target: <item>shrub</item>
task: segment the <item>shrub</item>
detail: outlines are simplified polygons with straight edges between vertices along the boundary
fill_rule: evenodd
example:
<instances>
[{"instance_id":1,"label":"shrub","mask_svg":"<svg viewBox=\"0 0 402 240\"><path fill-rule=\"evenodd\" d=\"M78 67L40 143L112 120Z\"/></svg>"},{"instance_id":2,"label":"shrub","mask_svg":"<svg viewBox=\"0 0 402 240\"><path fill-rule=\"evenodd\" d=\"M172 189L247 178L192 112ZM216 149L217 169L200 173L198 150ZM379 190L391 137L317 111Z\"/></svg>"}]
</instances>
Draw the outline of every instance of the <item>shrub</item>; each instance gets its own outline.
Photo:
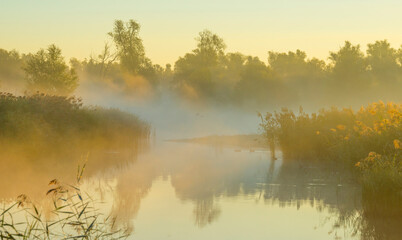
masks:
<instances>
[{"instance_id":1,"label":"shrub","mask_svg":"<svg viewBox=\"0 0 402 240\"><path fill-rule=\"evenodd\" d=\"M44 152L44 150L56 149L60 146L86 146L97 145L102 147L110 145L123 147L132 146L133 142L148 138L150 130L149 124L145 123L136 116L116 109L108 109L100 107L88 106L83 106L81 98L47 95L38 93L26 96L17 96L7 93L0 93L0 142L17 145L26 149L30 148L38 152Z\"/></svg>"},{"instance_id":2,"label":"shrub","mask_svg":"<svg viewBox=\"0 0 402 240\"><path fill-rule=\"evenodd\" d=\"M277 142L286 158L309 159L314 158L323 161L330 161L353 169L354 164L360 169L361 179L365 193L382 192L400 197L402 186L402 159L400 138L402 140L402 104L389 103L385 104L381 101L361 108L357 113L351 109L342 109L332 108L328 110L320 110L318 114L306 114L301 108L298 116L288 109L284 109L280 112L268 113L262 118L261 127L266 138Z\"/></svg>"}]
</instances>

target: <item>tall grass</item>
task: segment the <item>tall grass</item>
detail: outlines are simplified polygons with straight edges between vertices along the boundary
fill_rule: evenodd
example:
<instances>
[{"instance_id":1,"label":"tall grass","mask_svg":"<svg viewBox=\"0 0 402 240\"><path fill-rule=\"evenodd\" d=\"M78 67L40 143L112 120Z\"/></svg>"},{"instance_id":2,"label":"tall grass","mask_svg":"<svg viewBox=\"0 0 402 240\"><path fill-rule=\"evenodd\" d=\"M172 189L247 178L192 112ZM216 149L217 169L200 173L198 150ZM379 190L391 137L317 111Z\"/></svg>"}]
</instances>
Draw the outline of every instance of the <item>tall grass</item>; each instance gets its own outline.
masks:
<instances>
[{"instance_id":1,"label":"tall grass","mask_svg":"<svg viewBox=\"0 0 402 240\"><path fill-rule=\"evenodd\" d=\"M88 153L91 159L87 173L89 175L97 174L111 168L119 167L136 159L139 153L145 150L148 146L150 130L150 125L132 114L115 109L84 105L81 99L73 97L66 97L38 94L22 96L17 96L7 93L0 93L0 169L4 170L0 175L0 198L6 199L23 192L34 198L40 197L37 193L44 190L43 183L53 177L68 182L72 180L69 172L73 171L79 157ZM13 178L13 184L8 183ZM19 171L11 171L16 168ZM30 179L28 185L26 179Z\"/></svg>"},{"instance_id":2,"label":"tall grass","mask_svg":"<svg viewBox=\"0 0 402 240\"><path fill-rule=\"evenodd\" d=\"M103 215L96 206L97 202L88 195L82 192L79 186L85 166L78 169L76 185L64 184L55 179L49 182L50 188L47 193L47 197L51 199L52 204L48 213L32 201L25 195L20 195L16 201L0 209L0 238L3 239L106 239L120 239L127 238L129 234L123 229L119 229L115 224L117 218Z\"/></svg>"},{"instance_id":3,"label":"tall grass","mask_svg":"<svg viewBox=\"0 0 402 240\"><path fill-rule=\"evenodd\" d=\"M281 112L268 113L264 116L260 115L262 120L261 127L266 138L277 143L287 159L316 159L333 163L343 167L359 170L363 187L365 193L393 195L399 199L402 195L402 150L400 142L402 138L402 104L397 104L390 102L386 104L380 101L361 108L358 112L348 108L341 109L335 108L321 110L317 113L307 114L301 108L298 114L285 108Z\"/></svg>"},{"instance_id":4,"label":"tall grass","mask_svg":"<svg viewBox=\"0 0 402 240\"><path fill-rule=\"evenodd\" d=\"M116 109L108 109L100 107L88 106L83 106L82 99L73 97L54 96L36 93L32 95L24 96L17 96L7 93L0 93L0 142L5 143L15 143L20 146L43 152L42 146L47 150L60 146L73 145L80 146L83 144L104 145L129 146L135 141L149 137L150 126L136 116Z\"/></svg>"}]
</instances>

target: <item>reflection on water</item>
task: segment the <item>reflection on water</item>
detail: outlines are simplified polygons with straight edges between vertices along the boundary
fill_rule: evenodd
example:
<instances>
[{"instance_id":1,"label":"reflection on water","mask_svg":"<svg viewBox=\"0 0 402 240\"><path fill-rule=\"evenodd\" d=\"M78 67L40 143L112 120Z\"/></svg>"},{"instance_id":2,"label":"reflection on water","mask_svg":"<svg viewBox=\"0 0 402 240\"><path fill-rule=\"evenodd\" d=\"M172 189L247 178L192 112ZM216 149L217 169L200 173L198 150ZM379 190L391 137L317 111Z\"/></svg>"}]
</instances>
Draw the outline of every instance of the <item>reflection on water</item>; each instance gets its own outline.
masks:
<instances>
[{"instance_id":1,"label":"reflection on water","mask_svg":"<svg viewBox=\"0 0 402 240\"><path fill-rule=\"evenodd\" d=\"M367 215L360 188L351 174L341 170L336 171L316 165L285 161L279 156L278 160L271 160L269 152L242 150L221 147L217 148L189 143L157 142L156 146L133 161L121 161L122 156L118 153L107 153L107 164L93 164L89 166L90 177L86 179L85 188L107 203L106 211L110 211L118 217L118 224L126 226L132 230L132 239L360 239L400 239L401 233L399 226L402 222L400 216L384 217ZM11 193L25 190L30 187L28 181L25 186L15 185ZM3 199L10 196L9 188L2 192ZM53 170L42 170L39 175L49 176L44 173ZM17 171L25 172L23 166Z\"/></svg>"}]
</instances>

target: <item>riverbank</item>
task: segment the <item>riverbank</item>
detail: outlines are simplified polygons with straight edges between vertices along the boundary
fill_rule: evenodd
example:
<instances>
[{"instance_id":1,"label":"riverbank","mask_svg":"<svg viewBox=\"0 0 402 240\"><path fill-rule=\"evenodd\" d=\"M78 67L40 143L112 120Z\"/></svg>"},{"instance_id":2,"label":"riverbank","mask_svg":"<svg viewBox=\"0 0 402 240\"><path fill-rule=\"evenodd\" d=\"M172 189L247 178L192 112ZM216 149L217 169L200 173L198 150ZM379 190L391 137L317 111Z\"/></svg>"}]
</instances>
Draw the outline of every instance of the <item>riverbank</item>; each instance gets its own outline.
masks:
<instances>
[{"instance_id":1,"label":"riverbank","mask_svg":"<svg viewBox=\"0 0 402 240\"><path fill-rule=\"evenodd\" d=\"M296 113L284 108L282 111L260 115L263 134L268 141L279 146L283 152L285 160L296 159L303 161L314 159L321 162L331 162L357 172L360 176L360 181L363 187L363 194L368 195L387 196L390 202L400 202L402 195L402 105L390 102L386 104L380 101L363 107L358 111L348 108L341 109L335 108L323 109L316 113L310 114L305 113L302 108Z\"/></svg>"}]
</instances>

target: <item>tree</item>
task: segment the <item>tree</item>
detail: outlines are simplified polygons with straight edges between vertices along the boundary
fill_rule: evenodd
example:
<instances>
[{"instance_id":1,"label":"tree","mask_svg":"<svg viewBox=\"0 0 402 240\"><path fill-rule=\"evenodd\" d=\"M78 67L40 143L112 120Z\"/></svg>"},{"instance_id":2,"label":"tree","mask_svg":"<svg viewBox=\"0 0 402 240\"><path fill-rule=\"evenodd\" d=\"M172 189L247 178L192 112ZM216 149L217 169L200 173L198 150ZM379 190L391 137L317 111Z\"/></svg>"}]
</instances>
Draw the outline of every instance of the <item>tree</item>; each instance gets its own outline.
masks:
<instances>
[{"instance_id":1,"label":"tree","mask_svg":"<svg viewBox=\"0 0 402 240\"><path fill-rule=\"evenodd\" d=\"M348 41L346 41L344 46L337 52L331 52L329 58L332 62L332 71L336 79L344 83L354 81L358 81L367 70L367 62L362 51L360 49L360 45L353 45Z\"/></svg>"},{"instance_id":2,"label":"tree","mask_svg":"<svg viewBox=\"0 0 402 240\"><path fill-rule=\"evenodd\" d=\"M157 67L158 66L153 65L151 60L145 56L145 50L143 45L142 40L139 35L140 29L140 24L132 19L125 23L121 20L116 20L115 22L113 31L108 34L113 40L115 44L117 51L117 56L123 69L132 75L139 75L143 77L154 87L156 87L158 83L158 77L159 73Z\"/></svg>"},{"instance_id":3,"label":"tree","mask_svg":"<svg viewBox=\"0 0 402 240\"><path fill-rule=\"evenodd\" d=\"M307 65L306 58L307 56L305 52L298 50L295 52L282 53L272 52L273 51L268 52L269 56L268 58L268 62L271 68L279 75L283 78L287 79L295 77L299 77L306 74L307 69Z\"/></svg>"},{"instance_id":4,"label":"tree","mask_svg":"<svg viewBox=\"0 0 402 240\"><path fill-rule=\"evenodd\" d=\"M111 52L111 50L109 44L105 43L103 51L98 56L98 58L96 62L98 62L100 66L99 72L101 79L105 78L109 71L111 67L111 66L115 61L117 57L117 55Z\"/></svg>"},{"instance_id":5,"label":"tree","mask_svg":"<svg viewBox=\"0 0 402 240\"><path fill-rule=\"evenodd\" d=\"M400 71L400 67L398 63L398 53L396 49L392 48L387 40L377 41L373 44L368 44L367 54L367 58L368 64L373 75L378 84L381 82L393 83L399 75Z\"/></svg>"},{"instance_id":6,"label":"tree","mask_svg":"<svg viewBox=\"0 0 402 240\"><path fill-rule=\"evenodd\" d=\"M288 53L279 53L270 51L269 53L268 61L269 65L272 69L280 78L286 82L297 85L301 86L311 81L314 82L319 79L322 79L325 71L326 65L324 61L319 60L315 58L311 59L307 59L306 53L298 49L296 52L289 51Z\"/></svg>"},{"instance_id":7,"label":"tree","mask_svg":"<svg viewBox=\"0 0 402 240\"><path fill-rule=\"evenodd\" d=\"M204 60L209 60L212 62L211 63L219 57L224 55L224 51L226 47L226 46L222 38L208 30L203 30L205 31L200 32L198 37L196 39L198 43L197 44L197 49L196 49L192 51L196 54L203 55L206 59Z\"/></svg>"},{"instance_id":8,"label":"tree","mask_svg":"<svg viewBox=\"0 0 402 240\"><path fill-rule=\"evenodd\" d=\"M342 92L342 95L330 94L334 98L330 101L337 102L352 102L355 98L365 99L370 98L369 90L371 85L371 78L369 77L367 60L363 53L360 49L360 45L353 45L348 41L346 41L343 47L340 48L338 52L330 52L330 56L329 58L331 62L329 67L330 73L329 77L330 81L328 87L330 93L337 92Z\"/></svg>"},{"instance_id":9,"label":"tree","mask_svg":"<svg viewBox=\"0 0 402 240\"><path fill-rule=\"evenodd\" d=\"M35 54L34 55L30 54L27 61L26 66L24 69L27 81L28 81L28 89L32 91L41 91L49 94L68 95L72 93L78 86L78 78L74 69L69 67L65 62L60 50L61 49L54 45L50 45L46 50L42 49Z\"/></svg>"},{"instance_id":10,"label":"tree","mask_svg":"<svg viewBox=\"0 0 402 240\"><path fill-rule=\"evenodd\" d=\"M289 51L288 53L269 52L268 62L275 74L288 88L293 90L295 96L300 102L306 101L308 102L315 101L320 94L323 94L326 76L327 74L325 70L326 66L325 62L315 58L311 59L307 59L307 54L300 50L296 50L296 52Z\"/></svg>"},{"instance_id":11,"label":"tree","mask_svg":"<svg viewBox=\"0 0 402 240\"><path fill-rule=\"evenodd\" d=\"M114 24L114 28L112 32L109 33L113 40L117 49L117 54L121 63L122 67L128 71L133 74L138 74L143 67L147 64L147 60L145 56L145 52L142 40L139 36L140 26L137 22L131 19L126 24L121 20L116 20Z\"/></svg>"},{"instance_id":12,"label":"tree","mask_svg":"<svg viewBox=\"0 0 402 240\"><path fill-rule=\"evenodd\" d=\"M288 92L286 90L283 82L278 80L271 68L267 66L264 62L260 61L258 57L253 57L249 56L244 65L240 74L240 81L236 85L236 93L235 95L239 101L247 105L256 106L271 106L279 102L286 104Z\"/></svg>"},{"instance_id":13,"label":"tree","mask_svg":"<svg viewBox=\"0 0 402 240\"><path fill-rule=\"evenodd\" d=\"M221 81L223 76L225 59L224 51L226 46L222 38L208 30L203 30L196 39L197 43L197 48L190 53L187 53L184 57L180 57L178 61L176 61L175 66L174 82L178 88L190 88L196 92L198 96L211 97L217 96L216 91L217 83Z\"/></svg>"},{"instance_id":14,"label":"tree","mask_svg":"<svg viewBox=\"0 0 402 240\"><path fill-rule=\"evenodd\" d=\"M22 69L24 62L24 55L22 56L15 50L8 51L0 48L0 86L4 89L10 89L17 90L21 89L24 84L23 78L24 74Z\"/></svg>"}]
</instances>

